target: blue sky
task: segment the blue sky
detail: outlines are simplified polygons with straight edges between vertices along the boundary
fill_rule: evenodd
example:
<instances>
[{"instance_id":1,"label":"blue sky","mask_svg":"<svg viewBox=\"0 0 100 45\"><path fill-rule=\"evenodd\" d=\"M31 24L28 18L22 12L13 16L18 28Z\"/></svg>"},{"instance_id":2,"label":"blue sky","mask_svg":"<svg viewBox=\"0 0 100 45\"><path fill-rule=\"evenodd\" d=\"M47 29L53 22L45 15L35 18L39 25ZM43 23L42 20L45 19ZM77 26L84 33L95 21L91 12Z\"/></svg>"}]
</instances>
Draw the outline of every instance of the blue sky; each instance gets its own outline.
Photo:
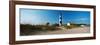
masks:
<instances>
[{"instance_id":1,"label":"blue sky","mask_svg":"<svg viewBox=\"0 0 100 45\"><path fill-rule=\"evenodd\" d=\"M21 19L20 23L23 24L36 24L34 25L39 24L46 24L48 21L50 24L54 24L59 22L58 18L59 20L59 16L61 12L62 14L63 20L62 18L63 22L62 20L63 24L65 24L69 22L78 23L78 24L82 23L86 24L90 24L90 12L88 11L71 11L65 10L67 11L61 10L50 10L36 9L28 9L20 8L20 17L21 15L20 19ZM59 12L60 12L60 13L59 13Z\"/></svg>"},{"instance_id":2,"label":"blue sky","mask_svg":"<svg viewBox=\"0 0 100 45\"><path fill-rule=\"evenodd\" d=\"M80 24L90 24L90 12L88 11L63 11L62 14L63 18L63 22L65 25L67 21L67 23L70 22Z\"/></svg>"}]
</instances>

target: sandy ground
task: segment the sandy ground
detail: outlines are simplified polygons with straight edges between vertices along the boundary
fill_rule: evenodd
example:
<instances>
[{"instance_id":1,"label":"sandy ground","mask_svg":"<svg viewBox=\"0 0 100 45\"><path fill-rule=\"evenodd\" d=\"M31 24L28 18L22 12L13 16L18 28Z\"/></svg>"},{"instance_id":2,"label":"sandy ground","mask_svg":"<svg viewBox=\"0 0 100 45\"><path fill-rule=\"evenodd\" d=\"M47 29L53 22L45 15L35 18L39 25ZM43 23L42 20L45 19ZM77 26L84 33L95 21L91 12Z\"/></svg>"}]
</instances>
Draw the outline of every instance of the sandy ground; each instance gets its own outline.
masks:
<instances>
[{"instance_id":1,"label":"sandy ground","mask_svg":"<svg viewBox=\"0 0 100 45\"><path fill-rule=\"evenodd\" d=\"M79 28L67 29L60 30L52 31L43 32L39 32L35 35L44 35L57 34L70 34L83 33L89 33L90 32L90 28L88 27L77 27Z\"/></svg>"}]
</instances>

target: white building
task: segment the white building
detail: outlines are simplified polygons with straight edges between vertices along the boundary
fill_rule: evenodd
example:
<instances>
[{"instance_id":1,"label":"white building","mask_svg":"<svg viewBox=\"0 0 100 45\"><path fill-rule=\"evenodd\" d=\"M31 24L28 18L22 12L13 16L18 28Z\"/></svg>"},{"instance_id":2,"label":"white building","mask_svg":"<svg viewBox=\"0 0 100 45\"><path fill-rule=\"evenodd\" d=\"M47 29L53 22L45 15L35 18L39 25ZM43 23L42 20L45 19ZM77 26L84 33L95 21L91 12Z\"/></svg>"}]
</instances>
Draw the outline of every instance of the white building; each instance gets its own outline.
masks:
<instances>
[{"instance_id":1,"label":"white building","mask_svg":"<svg viewBox=\"0 0 100 45\"><path fill-rule=\"evenodd\" d=\"M67 26L70 26L72 24L68 23L67 22Z\"/></svg>"}]
</instances>

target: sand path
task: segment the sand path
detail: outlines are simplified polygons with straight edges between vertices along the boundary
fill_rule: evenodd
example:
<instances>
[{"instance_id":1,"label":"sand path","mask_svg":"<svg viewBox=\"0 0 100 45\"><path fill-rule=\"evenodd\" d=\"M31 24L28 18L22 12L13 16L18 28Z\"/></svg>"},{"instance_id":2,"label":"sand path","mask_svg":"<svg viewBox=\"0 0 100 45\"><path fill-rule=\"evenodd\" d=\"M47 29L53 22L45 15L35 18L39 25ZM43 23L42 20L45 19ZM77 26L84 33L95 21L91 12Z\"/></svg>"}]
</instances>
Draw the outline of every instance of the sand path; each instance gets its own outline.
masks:
<instances>
[{"instance_id":1,"label":"sand path","mask_svg":"<svg viewBox=\"0 0 100 45\"><path fill-rule=\"evenodd\" d=\"M88 27L77 27L79 28L67 29L59 30L51 31L43 32L39 32L35 35L43 35L56 34L70 34L83 33L89 33L90 32L90 28Z\"/></svg>"}]
</instances>

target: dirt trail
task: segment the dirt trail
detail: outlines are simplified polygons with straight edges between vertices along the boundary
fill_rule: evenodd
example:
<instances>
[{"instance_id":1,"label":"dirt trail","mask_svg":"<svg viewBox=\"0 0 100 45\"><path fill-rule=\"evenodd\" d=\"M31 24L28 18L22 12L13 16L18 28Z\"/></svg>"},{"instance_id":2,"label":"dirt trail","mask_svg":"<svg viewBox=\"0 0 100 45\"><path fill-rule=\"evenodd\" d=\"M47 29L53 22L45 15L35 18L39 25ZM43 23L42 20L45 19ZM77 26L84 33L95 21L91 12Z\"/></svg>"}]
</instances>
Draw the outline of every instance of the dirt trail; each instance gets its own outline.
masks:
<instances>
[{"instance_id":1,"label":"dirt trail","mask_svg":"<svg viewBox=\"0 0 100 45\"><path fill-rule=\"evenodd\" d=\"M88 27L77 27L79 28L68 29L64 30L66 29L62 30L51 31L43 32L39 32L35 35L44 35L57 34L69 34L82 33L89 33L90 32L90 28Z\"/></svg>"}]
</instances>

